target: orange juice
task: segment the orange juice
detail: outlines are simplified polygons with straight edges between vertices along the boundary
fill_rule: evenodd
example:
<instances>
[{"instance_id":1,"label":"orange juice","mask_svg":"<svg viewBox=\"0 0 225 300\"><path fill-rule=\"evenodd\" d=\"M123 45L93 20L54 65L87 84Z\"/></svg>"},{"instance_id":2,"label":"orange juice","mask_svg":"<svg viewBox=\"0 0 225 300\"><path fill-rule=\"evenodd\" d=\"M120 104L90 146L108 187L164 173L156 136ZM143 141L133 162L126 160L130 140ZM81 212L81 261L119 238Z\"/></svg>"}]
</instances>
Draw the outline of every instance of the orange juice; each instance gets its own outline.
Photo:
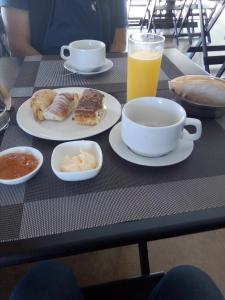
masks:
<instances>
[{"instance_id":1,"label":"orange juice","mask_svg":"<svg viewBox=\"0 0 225 300\"><path fill-rule=\"evenodd\" d=\"M159 78L161 61L162 57L161 53L153 50L141 50L133 53L128 56L128 65L127 88L127 100L131 100L138 97L151 96L155 96L156 94L158 83Z\"/></svg>"}]
</instances>

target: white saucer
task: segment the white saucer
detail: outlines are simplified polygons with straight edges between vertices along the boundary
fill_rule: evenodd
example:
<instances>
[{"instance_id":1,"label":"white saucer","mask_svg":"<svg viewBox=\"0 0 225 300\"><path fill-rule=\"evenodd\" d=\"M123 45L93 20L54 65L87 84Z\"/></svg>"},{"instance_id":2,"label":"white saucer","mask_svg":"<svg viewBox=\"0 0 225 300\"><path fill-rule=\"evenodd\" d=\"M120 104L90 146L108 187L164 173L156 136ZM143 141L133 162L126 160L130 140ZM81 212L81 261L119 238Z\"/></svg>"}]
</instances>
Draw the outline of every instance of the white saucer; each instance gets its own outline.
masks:
<instances>
[{"instance_id":1,"label":"white saucer","mask_svg":"<svg viewBox=\"0 0 225 300\"><path fill-rule=\"evenodd\" d=\"M64 63L64 68L73 73L74 73L82 75L94 75L103 73L109 70L113 67L113 62L110 60L106 58L105 63L98 71L89 72L85 72L79 71L77 70L66 61Z\"/></svg>"},{"instance_id":2,"label":"white saucer","mask_svg":"<svg viewBox=\"0 0 225 300\"><path fill-rule=\"evenodd\" d=\"M127 147L121 138L121 122L115 125L111 130L109 137L109 141L112 148L119 156L128 161L139 165L159 167L160 166L167 166L179 163L189 157L193 150L194 144L192 140L185 139L181 139L178 143L177 148L173 151L161 157L153 158L142 156L136 154Z\"/></svg>"}]
</instances>

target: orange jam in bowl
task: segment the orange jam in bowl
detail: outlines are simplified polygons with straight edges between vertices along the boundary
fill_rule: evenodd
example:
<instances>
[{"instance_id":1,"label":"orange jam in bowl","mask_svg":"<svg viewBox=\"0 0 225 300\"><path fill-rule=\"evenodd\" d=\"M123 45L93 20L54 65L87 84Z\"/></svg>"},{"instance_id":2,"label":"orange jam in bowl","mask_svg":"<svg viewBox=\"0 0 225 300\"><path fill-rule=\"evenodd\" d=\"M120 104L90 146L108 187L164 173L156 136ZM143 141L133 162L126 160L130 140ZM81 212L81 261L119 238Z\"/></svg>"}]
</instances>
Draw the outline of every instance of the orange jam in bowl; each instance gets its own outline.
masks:
<instances>
[{"instance_id":1,"label":"orange jam in bowl","mask_svg":"<svg viewBox=\"0 0 225 300\"><path fill-rule=\"evenodd\" d=\"M25 153L21 153L17 152L19 153L11 153L0 156L0 178L3 179L13 179L21 177L26 175L34 170L35 170L38 165L39 161L38 160L33 154Z\"/></svg>"},{"instance_id":2,"label":"orange jam in bowl","mask_svg":"<svg viewBox=\"0 0 225 300\"><path fill-rule=\"evenodd\" d=\"M41 167L43 163L43 155L39 150L32 147L22 146L7 149L0 152L0 183L10 185L20 184L25 182L33 177L38 172Z\"/></svg>"}]
</instances>

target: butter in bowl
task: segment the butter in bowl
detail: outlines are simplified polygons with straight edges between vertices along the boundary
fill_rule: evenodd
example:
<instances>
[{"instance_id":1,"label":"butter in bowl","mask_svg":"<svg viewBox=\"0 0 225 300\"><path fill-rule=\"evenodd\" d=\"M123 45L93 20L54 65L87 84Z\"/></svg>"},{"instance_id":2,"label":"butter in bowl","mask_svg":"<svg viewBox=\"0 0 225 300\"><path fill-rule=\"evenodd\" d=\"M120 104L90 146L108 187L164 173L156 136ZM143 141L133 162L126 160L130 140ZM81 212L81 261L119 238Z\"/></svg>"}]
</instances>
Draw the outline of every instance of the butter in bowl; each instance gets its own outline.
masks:
<instances>
[{"instance_id":1,"label":"butter in bowl","mask_svg":"<svg viewBox=\"0 0 225 300\"><path fill-rule=\"evenodd\" d=\"M52 153L51 162L51 166L53 171L56 176L62 180L67 181L80 181L89 179L94 177L100 172L103 162L103 158L102 151L98 143L92 141L84 140L79 141L73 141L60 144L56 146Z\"/></svg>"},{"instance_id":2,"label":"butter in bowl","mask_svg":"<svg viewBox=\"0 0 225 300\"><path fill-rule=\"evenodd\" d=\"M176 100L178 100L185 109L188 115L200 118L217 118L222 117L225 113L225 80L205 75L188 75L175 78L169 81L169 88L174 95Z\"/></svg>"}]
</instances>

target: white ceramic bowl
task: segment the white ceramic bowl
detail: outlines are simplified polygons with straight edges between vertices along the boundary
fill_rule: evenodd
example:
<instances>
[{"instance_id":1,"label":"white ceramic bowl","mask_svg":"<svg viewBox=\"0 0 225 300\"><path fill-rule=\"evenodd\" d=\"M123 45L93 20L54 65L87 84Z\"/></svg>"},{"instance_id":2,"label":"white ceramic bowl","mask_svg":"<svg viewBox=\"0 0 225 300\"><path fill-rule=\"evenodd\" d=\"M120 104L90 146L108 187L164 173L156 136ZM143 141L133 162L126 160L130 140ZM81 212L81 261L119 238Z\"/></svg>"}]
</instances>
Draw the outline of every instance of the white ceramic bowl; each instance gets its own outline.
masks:
<instances>
[{"instance_id":1,"label":"white ceramic bowl","mask_svg":"<svg viewBox=\"0 0 225 300\"><path fill-rule=\"evenodd\" d=\"M23 183L27 181L33 177L38 172L41 167L43 163L43 157L42 153L38 150L32 147L22 146L18 146L20 147L16 147L10 148L0 152L0 156L6 155L12 153L26 153L34 155L38 160L39 162L37 166L33 171L29 173L24 176L18 178L12 179L1 179L0 177L0 183L10 185L14 185Z\"/></svg>"},{"instance_id":2,"label":"white ceramic bowl","mask_svg":"<svg viewBox=\"0 0 225 300\"><path fill-rule=\"evenodd\" d=\"M99 144L93 141L82 140L80 141L75 141L67 142L60 144L54 148L51 159L51 165L52 169L56 176L62 180L67 181L80 181L89 179L95 177L100 171L102 166L103 160L102 152ZM95 157L97 161L97 167L94 169L82 171L68 172L64 172L60 171L60 165L66 155L72 156L80 154L80 150L86 151L92 153Z\"/></svg>"}]
</instances>

